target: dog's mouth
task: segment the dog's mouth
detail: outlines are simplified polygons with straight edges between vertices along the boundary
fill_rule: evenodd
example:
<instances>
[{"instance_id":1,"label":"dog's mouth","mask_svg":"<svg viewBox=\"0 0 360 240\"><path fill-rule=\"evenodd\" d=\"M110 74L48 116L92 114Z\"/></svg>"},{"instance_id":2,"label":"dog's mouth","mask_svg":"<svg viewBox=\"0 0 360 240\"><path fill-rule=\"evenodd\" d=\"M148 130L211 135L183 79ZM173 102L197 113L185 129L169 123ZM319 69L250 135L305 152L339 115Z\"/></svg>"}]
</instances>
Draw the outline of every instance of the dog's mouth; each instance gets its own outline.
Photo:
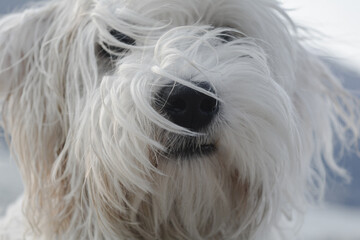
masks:
<instances>
[{"instance_id":1,"label":"dog's mouth","mask_svg":"<svg viewBox=\"0 0 360 240\"><path fill-rule=\"evenodd\" d=\"M213 142L208 141L204 142L205 141L199 141L198 139L194 138L185 138L187 139L178 140L172 144L170 144L167 148L165 155L170 158L183 159L191 159L197 157L203 157L212 155L216 152L217 148L215 143Z\"/></svg>"}]
</instances>

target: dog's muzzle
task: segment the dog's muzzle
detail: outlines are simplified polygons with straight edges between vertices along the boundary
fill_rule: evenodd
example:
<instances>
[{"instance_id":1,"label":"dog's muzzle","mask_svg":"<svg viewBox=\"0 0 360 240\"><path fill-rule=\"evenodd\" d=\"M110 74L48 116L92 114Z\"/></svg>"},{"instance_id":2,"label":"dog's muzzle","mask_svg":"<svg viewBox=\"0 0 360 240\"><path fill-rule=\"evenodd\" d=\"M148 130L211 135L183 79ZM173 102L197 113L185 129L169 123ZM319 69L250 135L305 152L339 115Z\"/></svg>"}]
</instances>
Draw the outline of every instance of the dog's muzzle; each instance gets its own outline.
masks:
<instances>
[{"instance_id":1,"label":"dog's muzzle","mask_svg":"<svg viewBox=\"0 0 360 240\"><path fill-rule=\"evenodd\" d=\"M176 83L175 84L163 87L156 97L156 105L159 112L164 115L167 119L176 124L192 131L200 131L206 129L219 112L219 102L215 99L211 97L186 86ZM214 90L210 84L206 82L195 83L195 85L207 91L215 94Z\"/></svg>"},{"instance_id":2,"label":"dog's muzzle","mask_svg":"<svg viewBox=\"0 0 360 240\"><path fill-rule=\"evenodd\" d=\"M171 158L184 159L189 159L198 156L207 156L213 154L217 149L213 135L211 126L219 112L219 101L212 97L189 87L176 83L162 87L155 97L155 107L158 112L173 123L192 131L201 133L201 136L187 136L175 133L169 132L165 130L160 135L160 140L165 146L167 151L163 154ZM196 86L216 95L214 88L208 82L202 82L198 83L192 83Z\"/></svg>"}]
</instances>

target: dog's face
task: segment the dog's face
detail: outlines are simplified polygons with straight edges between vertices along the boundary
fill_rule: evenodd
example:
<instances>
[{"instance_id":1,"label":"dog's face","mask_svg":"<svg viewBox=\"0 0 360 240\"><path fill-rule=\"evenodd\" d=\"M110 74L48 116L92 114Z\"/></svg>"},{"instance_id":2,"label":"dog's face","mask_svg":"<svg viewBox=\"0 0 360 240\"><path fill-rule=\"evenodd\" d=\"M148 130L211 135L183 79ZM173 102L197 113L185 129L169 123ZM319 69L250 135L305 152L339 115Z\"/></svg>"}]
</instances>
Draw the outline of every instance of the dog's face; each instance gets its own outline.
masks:
<instances>
[{"instance_id":1,"label":"dog's face","mask_svg":"<svg viewBox=\"0 0 360 240\"><path fill-rule=\"evenodd\" d=\"M81 122L91 118L91 123L86 131L79 132L78 138L89 142L85 145L93 147L85 152L97 150L87 160L87 167L93 171L88 179L93 181L95 191L90 191L97 209L111 221L105 224L118 234L124 231L119 226L138 232L145 238L175 238L182 235L192 238L249 238L269 213L269 208L277 208L284 177L298 159L298 130L294 120L295 114L289 95L281 85L275 65L286 65L289 58L282 59L274 53L273 46L268 46L245 31L249 24L256 24L251 14L245 15L252 3L235 1L223 1L219 3L212 1L175 1L162 6L162 1L151 1L146 4L120 6L119 12L127 13L123 19L120 13L115 27L105 34L116 42L110 42L100 38L100 60L109 66L109 59L101 60L101 53L104 58L110 58L112 69L105 72L99 87ZM254 7L265 8L268 14L279 14L258 1ZM94 164L102 166L103 172L93 168ZM287 41L284 36L280 35L276 41ZM103 202L104 195L113 202ZM258 18L260 25L269 24ZM108 186L108 181L113 181L114 185ZM119 212L114 216L114 211L117 207ZM118 204L126 199L127 204Z\"/></svg>"},{"instance_id":2,"label":"dog's face","mask_svg":"<svg viewBox=\"0 0 360 240\"><path fill-rule=\"evenodd\" d=\"M7 34L0 43L6 46L1 63L6 67L2 76L13 78L4 108L6 125L12 137L12 148L18 158L27 186L28 215L35 214L30 220L47 236L65 236L69 238L126 239L248 239L259 238L295 207L303 206L305 196L305 187L309 182L311 159L320 156L322 151L331 149L331 139L323 141L322 133L331 131L332 114L325 94L318 94L325 86L320 76L328 78L328 74L300 45L295 34L296 28L275 2L266 0L208 0L90 1L78 1L74 2L66 1L53 3L28 13L28 22L9 30L4 27L11 19L0 25ZM12 49L17 42L12 39L26 33L35 46ZM13 67L14 59L21 59L22 65ZM35 27L35 31L22 33L24 28ZM323 126L316 122L317 118L324 118ZM319 168L323 164L315 161L314 166ZM306 117L316 112L316 117ZM329 87L339 86L327 83Z\"/></svg>"}]
</instances>

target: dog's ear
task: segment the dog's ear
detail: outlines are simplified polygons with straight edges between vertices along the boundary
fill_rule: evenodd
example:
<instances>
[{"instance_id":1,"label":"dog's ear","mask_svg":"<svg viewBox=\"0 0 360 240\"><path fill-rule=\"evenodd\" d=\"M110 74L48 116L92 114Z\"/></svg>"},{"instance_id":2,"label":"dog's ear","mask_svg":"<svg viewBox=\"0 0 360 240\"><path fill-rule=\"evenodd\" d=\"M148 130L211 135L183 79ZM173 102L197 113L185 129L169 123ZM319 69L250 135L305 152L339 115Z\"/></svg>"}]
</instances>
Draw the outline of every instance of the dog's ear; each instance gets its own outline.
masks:
<instances>
[{"instance_id":1,"label":"dog's ear","mask_svg":"<svg viewBox=\"0 0 360 240\"><path fill-rule=\"evenodd\" d=\"M2 114L5 131L10 135L9 144L13 157L18 163L25 186L24 204L26 216L34 227L41 230L55 233L65 229L74 206L72 191L81 191L81 184L75 186L69 183L73 173L79 181L84 181L80 173L70 172L77 171L76 166L68 166L68 149L71 144L67 140L74 122L81 111L83 104L84 95L96 86L98 77L95 49L96 29L90 22L92 17L84 14L86 4L71 4L67 1L51 1L40 6L35 7L20 13L11 14L0 19L0 90L2 94Z\"/></svg>"},{"instance_id":2,"label":"dog's ear","mask_svg":"<svg viewBox=\"0 0 360 240\"><path fill-rule=\"evenodd\" d=\"M297 90L291 94L293 101L301 120L299 124L303 130L302 135L302 151L303 159L311 161L306 163L305 166L311 166L311 172L307 172L308 182L307 190L315 197L321 199L324 195L326 179L328 179L327 174L331 171L332 175L339 176L347 181L349 178L345 169L339 167L339 161L346 150L356 151L359 134L360 118L359 106L360 104L359 100L354 96L342 85L341 80L336 77L326 63L317 56L308 52L303 48L299 48L299 52L297 56L297 67L295 73L296 80L293 87Z\"/></svg>"}]
</instances>

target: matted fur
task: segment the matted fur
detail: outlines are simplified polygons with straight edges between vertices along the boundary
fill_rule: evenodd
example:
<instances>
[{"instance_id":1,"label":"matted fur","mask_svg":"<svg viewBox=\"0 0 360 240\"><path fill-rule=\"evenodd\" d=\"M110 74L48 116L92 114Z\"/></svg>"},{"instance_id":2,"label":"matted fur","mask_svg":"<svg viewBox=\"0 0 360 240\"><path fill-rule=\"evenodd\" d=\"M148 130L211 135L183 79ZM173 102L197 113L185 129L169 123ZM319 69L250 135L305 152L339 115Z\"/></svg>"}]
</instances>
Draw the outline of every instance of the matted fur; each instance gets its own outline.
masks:
<instances>
[{"instance_id":1,"label":"matted fur","mask_svg":"<svg viewBox=\"0 0 360 240\"><path fill-rule=\"evenodd\" d=\"M301 44L296 26L275 0L61 0L47 2L19 13L11 14L0 19L0 84L3 101L2 113L5 131L9 134L11 152L20 169L25 186L23 205L25 220L19 223L21 215L10 211L0 226L0 239L16 239L21 224L24 229L24 237L38 239L251 239L289 238L282 233L286 222L298 223L309 200L322 197L325 184L325 167L346 178L346 172L338 166L333 155L334 139L349 147L355 143L359 128L357 103L319 60L308 52ZM207 131L198 133L180 127L166 119L153 104L160 87L177 82L218 99L220 112ZM189 142L200 145L211 142L216 144L216 152L211 155L200 155L185 159L166 154L185 145ZM110 34L113 29L135 40L137 44L131 45L119 41ZM215 94L196 86L195 82L209 82L215 90Z\"/></svg>"}]
</instances>

